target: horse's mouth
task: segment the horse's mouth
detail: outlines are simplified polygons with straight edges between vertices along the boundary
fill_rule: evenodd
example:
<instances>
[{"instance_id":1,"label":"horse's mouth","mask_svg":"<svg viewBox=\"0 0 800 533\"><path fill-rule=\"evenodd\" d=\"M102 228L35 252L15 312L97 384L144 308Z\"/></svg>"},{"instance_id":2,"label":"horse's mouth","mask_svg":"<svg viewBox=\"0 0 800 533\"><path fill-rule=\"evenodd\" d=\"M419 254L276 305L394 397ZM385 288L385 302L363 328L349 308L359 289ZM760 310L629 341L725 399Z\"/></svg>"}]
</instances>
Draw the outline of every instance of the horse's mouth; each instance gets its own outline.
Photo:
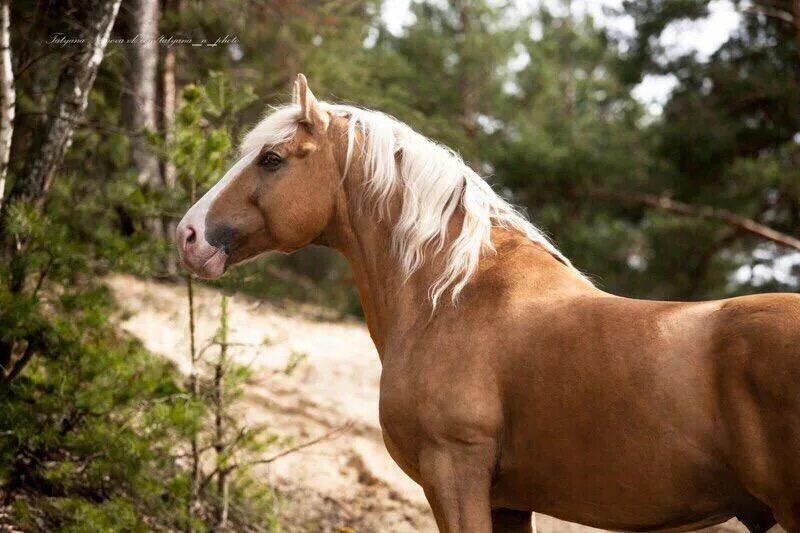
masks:
<instances>
[{"instance_id":1,"label":"horse's mouth","mask_svg":"<svg viewBox=\"0 0 800 533\"><path fill-rule=\"evenodd\" d=\"M191 261L189 257L183 257L183 262L184 266L198 277L207 280L215 280L222 276L225 272L228 266L230 255L224 248L216 248L213 253L198 266Z\"/></svg>"}]
</instances>

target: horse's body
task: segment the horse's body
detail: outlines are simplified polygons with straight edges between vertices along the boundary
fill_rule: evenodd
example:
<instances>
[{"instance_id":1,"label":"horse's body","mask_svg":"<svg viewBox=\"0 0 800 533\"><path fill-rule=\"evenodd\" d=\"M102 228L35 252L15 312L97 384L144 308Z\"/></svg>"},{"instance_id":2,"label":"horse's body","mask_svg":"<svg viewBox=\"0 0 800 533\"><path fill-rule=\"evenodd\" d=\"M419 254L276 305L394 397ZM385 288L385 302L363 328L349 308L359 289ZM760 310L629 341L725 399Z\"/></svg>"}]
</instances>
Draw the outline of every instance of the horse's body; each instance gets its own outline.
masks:
<instances>
[{"instance_id":1,"label":"horse's body","mask_svg":"<svg viewBox=\"0 0 800 533\"><path fill-rule=\"evenodd\" d=\"M771 524L769 511L754 495L768 502L784 500L788 510L800 502L800 375L800 296L769 295L695 304L640 301L619 298L576 283L563 267L540 250L520 242L499 247L499 252L475 278L457 311L426 329L390 327L383 359L381 418L389 450L410 476L426 487L422 458L430 439L458 444L466 455L442 459L453 469L481 467L455 476L486 497L492 508L532 510L607 529L640 530L699 527L737 516L752 526Z\"/></svg>"},{"instance_id":2,"label":"horse's body","mask_svg":"<svg viewBox=\"0 0 800 533\"><path fill-rule=\"evenodd\" d=\"M431 290L450 263L445 253L431 253L410 271L398 256L396 226L404 222L409 197L386 195L386 217L356 206L370 167L350 165L348 121L319 105L300 79L297 120L304 125L278 141L262 142L183 218L177 237L186 266L210 278L221 274L225 267L269 249L292 250L314 241L340 250L352 264L369 328L382 360L380 418L388 451L406 473L423 486L442 531L531 531L531 510L602 528L630 530L690 529L738 517L753 531L764 531L777 520L791 533L800 529L800 296L773 294L699 303L637 301L605 294L582 277L547 242L519 229L513 216L487 234L496 252L483 253L460 293L457 307L448 302L431 309ZM440 220L442 243L458 242L466 228L474 226L467 183L460 193L465 199ZM421 245L436 247L434 238Z\"/></svg>"}]
</instances>

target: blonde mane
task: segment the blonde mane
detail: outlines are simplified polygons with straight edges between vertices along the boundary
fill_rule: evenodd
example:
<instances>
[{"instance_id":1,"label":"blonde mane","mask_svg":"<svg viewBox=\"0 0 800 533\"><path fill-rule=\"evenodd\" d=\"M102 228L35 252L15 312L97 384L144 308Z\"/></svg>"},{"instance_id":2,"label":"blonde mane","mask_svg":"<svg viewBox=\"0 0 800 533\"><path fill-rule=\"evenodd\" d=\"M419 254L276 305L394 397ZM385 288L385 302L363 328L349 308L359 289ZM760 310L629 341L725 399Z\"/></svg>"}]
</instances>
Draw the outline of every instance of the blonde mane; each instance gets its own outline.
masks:
<instances>
[{"instance_id":1,"label":"blonde mane","mask_svg":"<svg viewBox=\"0 0 800 533\"><path fill-rule=\"evenodd\" d=\"M486 251L495 251L490 235L493 226L519 231L583 277L550 241L545 235L499 195L452 150L423 136L395 118L380 112L349 106L320 102L321 108L332 115L348 118L348 135L345 176L350 165L357 142L356 131L360 130L364 145L359 147L364 166L364 201L370 204L378 217L386 215L389 198L396 192L402 195L402 209L393 231L392 244L406 280L424 263L426 252L447 254L443 271L428 289L433 309L449 289L453 303L476 271L481 255ZM240 146L241 154L248 154L266 145L276 145L290 140L296 134L301 111L296 103L276 108L246 135ZM464 216L461 232L451 243L447 238L448 224L459 206ZM402 153L399 165L395 156Z\"/></svg>"}]
</instances>

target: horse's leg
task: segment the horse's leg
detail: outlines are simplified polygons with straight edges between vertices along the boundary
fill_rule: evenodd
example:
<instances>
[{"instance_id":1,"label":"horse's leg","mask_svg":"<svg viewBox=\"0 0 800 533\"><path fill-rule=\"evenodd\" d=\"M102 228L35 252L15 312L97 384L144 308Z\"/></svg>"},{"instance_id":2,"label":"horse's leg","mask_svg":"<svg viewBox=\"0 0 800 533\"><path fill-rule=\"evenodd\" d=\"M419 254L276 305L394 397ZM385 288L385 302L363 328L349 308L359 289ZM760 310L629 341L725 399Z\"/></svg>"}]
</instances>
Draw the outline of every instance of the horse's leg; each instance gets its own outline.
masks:
<instances>
[{"instance_id":1,"label":"horse's leg","mask_svg":"<svg viewBox=\"0 0 800 533\"><path fill-rule=\"evenodd\" d=\"M532 512L526 511L520 511L508 509L496 509L492 511L492 528L493 533L533 533L534 529L532 523Z\"/></svg>"},{"instance_id":2,"label":"horse's leg","mask_svg":"<svg viewBox=\"0 0 800 533\"><path fill-rule=\"evenodd\" d=\"M778 523L781 526L789 533L800 533L800 500L787 501L783 506L775 508L773 510ZM797 498L799 494L795 493L790 496L793 498Z\"/></svg>"},{"instance_id":3,"label":"horse's leg","mask_svg":"<svg viewBox=\"0 0 800 533\"><path fill-rule=\"evenodd\" d=\"M748 529L749 533L765 533L778 523L771 515L760 517L746 517L737 515L737 519Z\"/></svg>"},{"instance_id":4,"label":"horse's leg","mask_svg":"<svg viewBox=\"0 0 800 533\"><path fill-rule=\"evenodd\" d=\"M762 502L753 498L753 502L737 513L736 518L748 529L749 533L765 533L771 529L777 522L770 508Z\"/></svg>"},{"instance_id":5,"label":"horse's leg","mask_svg":"<svg viewBox=\"0 0 800 533\"><path fill-rule=\"evenodd\" d=\"M444 447L440 446L424 449L419 458L421 483L434 514L439 530L444 533L492 533L492 519L490 503L490 491L493 454L488 446L457 444Z\"/></svg>"}]
</instances>

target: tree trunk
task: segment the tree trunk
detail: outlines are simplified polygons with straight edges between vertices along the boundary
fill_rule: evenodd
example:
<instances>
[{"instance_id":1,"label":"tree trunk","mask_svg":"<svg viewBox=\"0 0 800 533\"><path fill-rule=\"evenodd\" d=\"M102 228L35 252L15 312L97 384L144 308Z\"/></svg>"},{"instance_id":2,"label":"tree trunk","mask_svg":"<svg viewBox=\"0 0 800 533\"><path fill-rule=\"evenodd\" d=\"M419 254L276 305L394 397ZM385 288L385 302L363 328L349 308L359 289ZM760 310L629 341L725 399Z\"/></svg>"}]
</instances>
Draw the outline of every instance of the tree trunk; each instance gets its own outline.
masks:
<instances>
[{"instance_id":1,"label":"tree trunk","mask_svg":"<svg viewBox=\"0 0 800 533\"><path fill-rule=\"evenodd\" d=\"M83 116L88 103L88 95L94 83L99 66L102 61L111 31L122 0L96 0L87 10L88 18L82 26L80 46L77 52L69 57L59 76L56 91L48 110L48 117L37 132L21 173L16 179L5 202L5 206L18 203L29 205L38 211L42 209L54 177L71 143L76 126ZM8 285L13 292L20 292L25 285L25 269L19 257L27 244L5 231L7 225L0 222L0 245L11 264L11 278Z\"/></svg>"},{"instance_id":2,"label":"tree trunk","mask_svg":"<svg viewBox=\"0 0 800 533\"><path fill-rule=\"evenodd\" d=\"M27 156L22 172L16 179L4 204L4 209L0 214L0 251L8 262L10 269L9 289L15 293L21 292L25 285L26 267L21 259L26 243L6 232L7 225L3 221L6 206L17 203L28 204L36 210L42 209L54 176L70 146L77 123L82 118L88 103L88 95L94 83L99 66L102 61L111 31L122 0L97 0L88 11L88 19L82 27L80 49L68 59L59 76L56 91L50 106L47 120L42 122ZM17 344L14 338L0 342L0 362L7 368ZM4 368L7 382L19 373L10 369ZM3 23L5 23L9 0L2 0ZM22 360L23 366L34 354L29 344L29 351ZM10 45L2 53L10 55Z\"/></svg>"},{"instance_id":3,"label":"tree trunk","mask_svg":"<svg viewBox=\"0 0 800 533\"><path fill-rule=\"evenodd\" d=\"M165 50L163 61L162 85L163 95L163 110L162 127L166 145L169 146L174 142L174 128L176 105L175 58L175 49L170 47ZM166 187L171 189L175 186L176 180L176 169L173 163L169 160L165 160L163 168L163 176Z\"/></svg>"},{"instance_id":4,"label":"tree trunk","mask_svg":"<svg viewBox=\"0 0 800 533\"><path fill-rule=\"evenodd\" d=\"M126 129L130 132L130 158L136 173L138 184L146 192L163 187L159 160L146 135L157 131L158 59L159 51L158 39L159 0L130 0L126 5L127 30L133 42L127 49L126 91L123 103L123 118ZM143 221L148 232L157 239L163 238L165 234L163 222L160 215L154 214ZM166 268L166 264L159 264L158 268Z\"/></svg>"},{"instance_id":5,"label":"tree trunk","mask_svg":"<svg viewBox=\"0 0 800 533\"><path fill-rule=\"evenodd\" d=\"M175 70L176 60L176 47L166 46L163 50L161 66L161 93L162 97L161 118L161 128L163 132L166 145L170 146L174 140L174 126L177 103L177 94ZM176 170L174 165L169 159L165 159L162 169L162 175L164 183L167 188L173 188L176 183ZM180 16L180 4L175 0L164 0L164 16L170 14L176 16Z\"/></svg>"},{"instance_id":6,"label":"tree trunk","mask_svg":"<svg viewBox=\"0 0 800 533\"><path fill-rule=\"evenodd\" d=\"M798 71L800 71L800 0L791 0L791 8L792 22L794 30L795 44L795 55L797 59L797 63L796 66Z\"/></svg>"},{"instance_id":7,"label":"tree trunk","mask_svg":"<svg viewBox=\"0 0 800 533\"><path fill-rule=\"evenodd\" d=\"M157 132L156 97L157 99L158 30L159 4L157 0L132 0L126 4L129 36L134 42L127 48L128 66L126 75L127 83L123 114L126 125L131 134L130 151L131 159L136 171L139 184L146 187L158 187L161 183L159 161L157 155L151 148L146 136L147 132Z\"/></svg>"},{"instance_id":8,"label":"tree trunk","mask_svg":"<svg viewBox=\"0 0 800 533\"><path fill-rule=\"evenodd\" d=\"M458 17L459 23L458 31L461 38L458 45L460 58L458 80L459 104L461 117L460 122L465 133L470 142L470 151L475 150L475 141L479 128L477 120L478 114L479 95L470 65L465 63L467 47L464 45L469 37L471 23L468 0L453 0L453 6ZM480 162L474 155L470 155L467 162L476 172L480 172Z\"/></svg>"},{"instance_id":9,"label":"tree trunk","mask_svg":"<svg viewBox=\"0 0 800 533\"><path fill-rule=\"evenodd\" d=\"M108 40L122 0L100 0L87 10L89 14L81 35L83 42L79 51L67 59L67 63L60 74L55 95L48 111L49 118L28 156L21 176L15 182L8 197L8 203L19 201L28 202L38 209L42 208L56 171L62 162L65 154L71 143L77 123L82 118L88 103L88 96L103 58Z\"/></svg>"},{"instance_id":10,"label":"tree trunk","mask_svg":"<svg viewBox=\"0 0 800 533\"><path fill-rule=\"evenodd\" d=\"M177 105L177 93L175 72L176 60L176 47L168 46L162 48L163 52L161 58L161 121L160 128L163 134L165 145L169 151L174 142L175 116ZM177 171L170 158L164 158L161 168L161 174L164 186L168 189L172 189L176 186ZM166 214L162 219L162 225L165 238L170 239L175 235L177 220ZM169 277L176 277L179 271L179 263L174 246L165 266ZM180 4L175 0L165 0L163 6L163 12L165 16L169 15L180 16Z\"/></svg>"},{"instance_id":11,"label":"tree trunk","mask_svg":"<svg viewBox=\"0 0 800 533\"><path fill-rule=\"evenodd\" d=\"M14 78L11 54L10 37L10 0L0 0L0 7L0 213L2 213L4 195L13 131L15 112L15 97Z\"/></svg>"}]
</instances>

